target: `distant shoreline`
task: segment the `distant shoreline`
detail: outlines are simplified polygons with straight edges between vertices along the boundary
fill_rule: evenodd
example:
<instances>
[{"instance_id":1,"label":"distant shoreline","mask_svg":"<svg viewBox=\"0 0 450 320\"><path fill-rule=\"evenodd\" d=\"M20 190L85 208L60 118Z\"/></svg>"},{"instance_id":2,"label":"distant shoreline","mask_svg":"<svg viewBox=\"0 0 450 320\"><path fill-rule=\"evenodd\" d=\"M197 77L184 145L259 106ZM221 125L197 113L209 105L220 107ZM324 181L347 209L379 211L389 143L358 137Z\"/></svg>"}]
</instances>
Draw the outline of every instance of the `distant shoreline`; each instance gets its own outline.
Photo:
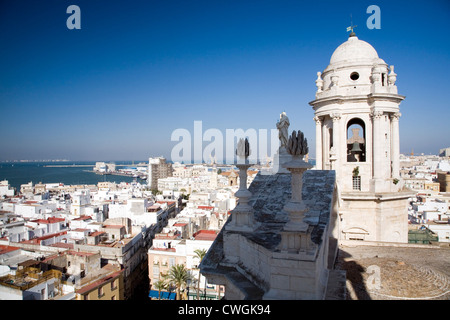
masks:
<instances>
[{"instance_id":1,"label":"distant shoreline","mask_svg":"<svg viewBox=\"0 0 450 320\"><path fill-rule=\"evenodd\" d=\"M73 164L71 165L45 165L42 167L57 167L61 168L68 167L93 167L96 165L77 165Z\"/></svg>"}]
</instances>

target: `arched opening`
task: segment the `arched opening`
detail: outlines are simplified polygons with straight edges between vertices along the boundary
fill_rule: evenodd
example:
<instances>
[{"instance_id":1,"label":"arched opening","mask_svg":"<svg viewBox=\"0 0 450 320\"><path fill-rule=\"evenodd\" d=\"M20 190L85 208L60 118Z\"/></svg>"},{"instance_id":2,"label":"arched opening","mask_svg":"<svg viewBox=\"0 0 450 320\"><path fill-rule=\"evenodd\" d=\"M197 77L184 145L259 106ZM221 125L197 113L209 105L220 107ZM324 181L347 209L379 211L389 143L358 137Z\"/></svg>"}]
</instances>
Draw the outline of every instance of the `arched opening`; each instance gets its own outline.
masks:
<instances>
[{"instance_id":1,"label":"arched opening","mask_svg":"<svg viewBox=\"0 0 450 320\"><path fill-rule=\"evenodd\" d=\"M359 118L352 118L347 124L347 162L366 162L366 135L365 124L363 120Z\"/></svg>"},{"instance_id":2,"label":"arched opening","mask_svg":"<svg viewBox=\"0 0 450 320\"><path fill-rule=\"evenodd\" d=\"M344 239L347 240L357 240L364 241L367 237L369 234L369 233L366 229L359 227L351 227L342 231L344 234Z\"/></svg>"}]
</instances>

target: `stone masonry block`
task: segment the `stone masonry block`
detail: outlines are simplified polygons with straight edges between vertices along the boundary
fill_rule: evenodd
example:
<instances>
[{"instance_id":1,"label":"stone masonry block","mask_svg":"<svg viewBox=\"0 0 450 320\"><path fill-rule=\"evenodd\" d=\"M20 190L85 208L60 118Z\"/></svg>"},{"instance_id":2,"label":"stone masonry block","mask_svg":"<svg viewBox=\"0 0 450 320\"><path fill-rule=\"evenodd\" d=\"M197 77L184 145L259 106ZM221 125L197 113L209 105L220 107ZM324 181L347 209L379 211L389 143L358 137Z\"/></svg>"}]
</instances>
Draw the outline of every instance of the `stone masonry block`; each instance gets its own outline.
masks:
<instances>
[{"instance_id":1,"label":"stone masonry block","mask_svg":"<svg viewBox=\"0 0 450 320\"><path fill-rule=\"evenodd\" d=\"M295 291L299 291L307 293L315 293L315 278L311 278L297 277L293 276L289 277L289 289Z\"/></svg>"},{"instance_id":2,"label":"stone masonry block","mask_svg":"<svg viewBox=\"0 0 450 320\"><path fill-rule=\"evenodd\" d=\"M271 288L280 289L287 289L290 287L290 283L289 276L280 275L272 274L271 277Z\"/></svg>"}]
</instances>

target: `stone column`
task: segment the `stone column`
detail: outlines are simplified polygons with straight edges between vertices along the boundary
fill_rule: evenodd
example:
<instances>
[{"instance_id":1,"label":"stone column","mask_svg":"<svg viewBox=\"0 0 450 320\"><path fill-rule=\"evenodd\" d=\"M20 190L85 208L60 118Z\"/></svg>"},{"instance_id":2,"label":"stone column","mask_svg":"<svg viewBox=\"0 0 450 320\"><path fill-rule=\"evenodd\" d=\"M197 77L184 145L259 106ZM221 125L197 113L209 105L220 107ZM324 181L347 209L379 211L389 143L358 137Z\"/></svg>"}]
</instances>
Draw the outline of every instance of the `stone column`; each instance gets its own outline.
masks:
<instances>
[{"instance_id":1,"label":"stone column","mask_svg":"<svg viewBox=\"0 0 450 320\"><path fill-rule=\"evenodd\" d=\"M281 242L279 246L280 250L286 252L298 252L302 250L306 250L309 246L309 236L307 233L309 225L303 221L304 216L308 209L302 199L302 188L303 184L302 177L305 170L312 168L312 165L306 162L301 158L308 153L307 141L304 137L302 132L298 130L298 136L294 131L292 135L289 139L289 143L287 150L292 156L292 160L284 165L291 173L291 190L292 192L291 199L283 208L289 215L289 220L285 225L281 234Z\"/></svg>"},{"instance_id":2,"label":"stone column","mask_svg":"<svg viewBox=\"0 0 450 320\"><path fill-rule=\"evenodd\" d=\"M248 164L235 164L239 169L240 189L234 194L238 199L238 204L232 212L233 216L233 225L238 228L243 230L253 230L254 223L253 222L253 208L249 204L249 200L252 194L247 188L247 170L252 165Z\"/></svg>"},{"instance_id":3,"label":"stone column","mask_svg":"<svg viewBox=\"0 0 450 320\"><path fill-rule=\"evenodd\" d=\"M308 210L304 203L302 199L302 189L303 183L302 178L304 171L305 171L313 166L298 158L290 162L286 168L292 173L291 184L292 194L290 202L285 205L284 210L289 213L289 221L286 225L284 229L290 231L306 231L308 225L303 221L304 215Z\"/></svg>"},{"instance_id":4,"label":"stone column","mask_svg":"<svg viewBox=\"0 0 450 320\"><path fill-rule=\"evenodd\" d=\"M329 143L330 137L329 139L329 134L328 127L325 125L323 120L322 129L322 169L327 170L329 170L329 162L330 164L329 157L329 147L330 149Z\"/></svg>"},{"instance_id":5,"label":"stone column","mask_svg":"<svg viewBox=\"0 0 450 320\"><path fill-rule=\"evenodd\" d=\"M399 171L399 158L400 154L399 143L399 117L402 115L399 113L393 113L390 117L392 125L392 152L391 156L392 162L392 178L397 178L397 180L400 176Z\"/></svg>"},{"instance_id":6,"label":"stone column","mask_svg":"<svg viewBox=\"0 0 450 320\"><path fill-rule=\"evenodd\" d=\"M382 143L381 120L383 113L382 111L373 111L371 115L373 123L373 179L382 179L382 160L383 152Z\"/></svg>"},{"instance_id":7,"label":"stone column","mask_svg":"<svg viewBox=\"0 0 450 320\"><path fill-rule=\"evenodd\" d=\"M336 152L336 150L334 146L330 149L330 166L331 166L330 170L336 170L336 166L335 163L337 159Z\"/></svg>"},{"instance_id":8,"label":"stone column","mask_svg":"<svg viewBox=\"0 0 450 320\"><path fill-rule=\"evenodd\" d=\"M342 153L341 151L342 147L340 144L340 136L341 132L340 124L341 114L339 113L332 113L331 115L333 123L333 146L335 153L336 160L335 161L334 165L336 173L336 178L340 177L339 171L341 162L342 162ZM331 152L330 155L331 157Z\"/></svg>"},{"instance_id":9,"label":"stone column","mask_svg":"<svg viewBox=\"0 0 450 320\"><path fill-rule=\"evenodd\" d=\"M323 168L322 143L322 120L320 117L316 116L314 119L316 123L316 169L318 170L322 170Z\"/></svg>"},{"instance_id":10,"label":"stone column","mask_svg":"<svg viewBox=\"0 0 450 320\"><path fill-rule=\"evenodd\" d=\"M234 194L238 199L238 203L231 213L232 215L232 220L227 227L228 230L248 232L253 231L256 227L254 219L254 212L253 207L249 204L249 200L252 194L247 188L247 170L251 165L248 161L248 157L250 154L250 147L247 139L240 139L236 153L238 157L238 162L236 165L239 169L239 173L240 185L239 190Z\"/></svg>"}]
</instances>

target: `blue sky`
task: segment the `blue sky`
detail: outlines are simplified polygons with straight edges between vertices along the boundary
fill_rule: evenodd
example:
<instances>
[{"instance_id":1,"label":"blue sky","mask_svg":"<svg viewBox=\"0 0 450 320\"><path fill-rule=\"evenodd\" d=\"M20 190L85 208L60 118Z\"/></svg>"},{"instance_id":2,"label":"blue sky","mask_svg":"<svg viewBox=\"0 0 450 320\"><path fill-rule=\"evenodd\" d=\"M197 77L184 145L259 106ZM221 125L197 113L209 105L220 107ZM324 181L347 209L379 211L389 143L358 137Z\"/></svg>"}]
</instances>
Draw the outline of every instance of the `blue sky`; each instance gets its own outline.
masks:
<instances>
[{"instance_id":1,"label":"blue sky","mask_svg":"<svg viewBox=\"0 0 450 320\"><path fill-rule=\"evenodd\" d=\"M203 121L203 129L216 128L224 132L228 129L274 129L280 113L285 110L291 121L290 130L303 130L310 143L310 155L314 156L315 127L312 108L307 104L314 99L316 72L325 69L334 50L347 39L351 13L357 37L370 43L386 63L395 65L399 93L406 96L400 107L402 115L400 122L401 152L437 154L439 148L450 147L449 104L447 100L450 69L450 1L271 1L257 0L161 1L45 0L38 1L2 0L0 7L0 160L27 159L116 160L144 160L151 156L164 155L170 159L171 150L177 143L171 141L171 133L179 127L193 132L194 121ZM73 3L81 8L81 30L68 30L66 8ZM373 3L381 8L381 30L368 30L366 8Z\"/></svg>"}]
</instances>

